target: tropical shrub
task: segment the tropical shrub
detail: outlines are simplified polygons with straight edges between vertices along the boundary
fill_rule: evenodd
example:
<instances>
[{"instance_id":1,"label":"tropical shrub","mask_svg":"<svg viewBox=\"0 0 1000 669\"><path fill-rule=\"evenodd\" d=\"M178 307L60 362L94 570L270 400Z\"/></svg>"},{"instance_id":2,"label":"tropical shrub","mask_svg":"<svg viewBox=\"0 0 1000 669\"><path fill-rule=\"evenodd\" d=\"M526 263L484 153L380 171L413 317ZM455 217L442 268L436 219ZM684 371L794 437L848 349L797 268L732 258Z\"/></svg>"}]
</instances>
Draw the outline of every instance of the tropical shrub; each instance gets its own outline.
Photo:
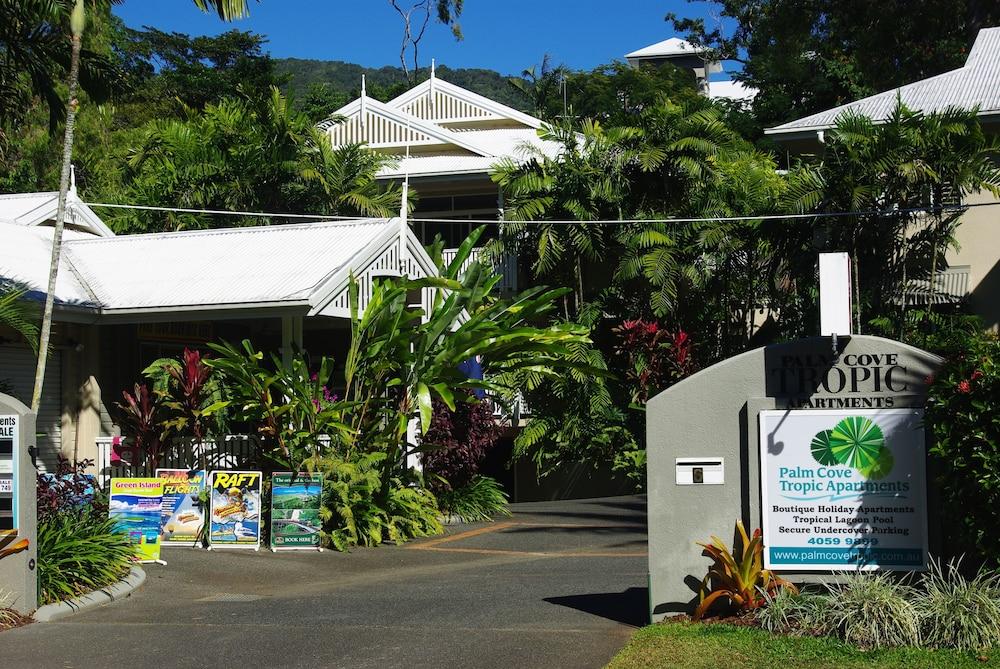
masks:
<instances>
[{"instance_id":1,"label":"tropical shrub","mask_svg":"<svg viewBox=\"0 0 1000 669\"><path fill-rule=\"evenodd\" d=\"M694 372L691 337L683 330L671 332L656 321L648 321L641 319L624 320L614 331L619 338L615 352L624 359L626 379L632 389L632 401L641 406L652 396Z\"/></svg>"},{"instance_id":2,"label":"tropical shrub","mask_svg":"<svg viewBox=\"0 0 1000 669\"><path fill-rule=\"evenodd\" d=\"M460 488L450 488L437 494L438 504L443 514L460 517L466 523L492 520L495 515L502 515L509 516L510 512L507 506L509 498L500 484L492 478L483 476L477 476Z\"/></svg>"},{"instance_id":3,"label":"tropical shrub","mask_svg":"<svg viewBox=\"0 0 1000 669\"><path fill-rule=\"evenodd\" d=\"M60 454L55 469L51 472L37 474L36 481L37 518L39 524L62 514L79 514L84 512L102 515L108 511L103 494L96 488L93 476L85 472L94 465L92 459L72 462Z\"/></svg>"},{"instance_id":4,"label":"tropical shrub","mask_svg":"<svg viewBox=\"0 0 1000 669\"><path fill-rule=\"evenodd\" d=\"M773 633L786 634L796 636L804 635L817 636L829 634L836 630L830 628L830 598L823 594L807 592L796 592L789 588L780 588L777 593L766 597L766 604L755 611L755 618L763 628Z\"/></svg>"},{"instance_id":5,"label":"tropical shrub","mask_svg":"<svg viewBox=\"0 0 1000 669\"><path fill-rule=\"evenodd\" d=\"M475 479L487 454L496 444L500 436L500 429L496 422L489 402L477 400L474 395L468 394L468 401L456 402L454 412L439 400L434 400L434 411L429 428L420 438L424 469L428 473L427 480L428 487L440 497L443 492L465 488Z\"/></svg>"},{"instance_id":6,"label":"tropical shrub","mask_svg":"<svg viewBox=\"0 0 1000 669\"><path fill-rule=\"evenodd\" d=\"M911 587L899 581L893 574L885 572L862 572L844 576L828 586L830 624L846 642L865 648L880 648L918 644L920 640L920 617L914 601L915 593Z\"/></svg>"},{"instance_id":7,"label":"tropical shrub","mask_svg":"<svg viewBox=\"0 0 1000 669\"><path fill-rule=\"evenodd\" d=\"M942 525L943 545L953 552L949 557L965 554L976 561L995 565L1000 564L1000 535L996 530L1000 525L1000 364L1000 339L996 334L981 332L965 338L965 343L950 357L932 381L925 413L926 421L933 439L929 449L931 468L940 496L941 513L950 520Z\"/></svg>"},{"instance_id":8,"label":"tropical shrub","mask_svg":"<svg viewBox=\"0 0 1000 669\"><path fill-rule=\"evenodd\" d=\"M920 620L923 644L934 647L950 647L962 650L978 650L987 649L1000 645L1000 576L997 572L980 569L970 578L966 578L959 569L960 563L956 560L943 565L939 562L932 561L929 571L923 575L915 602Z\"/></svg>"},{"instance_id":9,"label":"tropical shrub","mask_svg":"<svg viewBox=\"0 0 1000 669\"><path fill-rule=\"evenodd\" d=\"M150 467L158 466L169 431L164 425L165 412L161 402L149 389L148 385L136 383L132 394L123 389L122 394L123 402L114 404L118 410L121 428L125 437L129 439Z\"/></svg>"},{"instance_id":10,"label":"tropical shrub","mask_svg":"<svg viewBox=\"0 0 1000 669\"><path fill-rule=\"evenodd\" d=\"M126 536L115 532L116 521L92 512L74 513L62 512L48 517L37 525L37 570L41 604L46 604L73 597L110 585L121 579L130 569L135 553Z\"/></svg>"},{"instance_id":11,"label":"tropical shrub","mask_svg":"<svg viewBox=\"0 0 1000 669\"><path fill-rule=\"evenodd\" d=\"M748 535L740 519L736 524L737 537L740 541L739 547L734 544L732 552L720 538L712 536L710 543L699 543L704 549L704 554L714 561L701 584L699 599L693 618L700 620L717 600L727 601L738 614L746 613L760 608L782 588L798 593L797 587L763 567L763 554L762 533L760 529L754 531L752 538Z\"/></svg>"},{"instance_id":12,"label":"tropical shrub","mask_svg":"<svg viewBox=\"0 0 1000 669\"><path fill-rule=\"evenodd\" d=\"M219 371L225 382L230 404L235 407L234 417L249 425L261 438L264 456L276 464L294 471L304 467L311 470L316 467L326 448L332 447L342 454L342 444L351 434L351 428L344 422L348 406L330 393L328 386L333 376L334 362L332 358L321 357L315 372L310 372L310 361L303 355L293 356L287 366L273 354L266 365L264 353L256 350L248 339L238 347L228 343L209 345L218 356L208 361L211 368Z\"/></svg>"},{"instance_id":13,"label":"tropical shrub","mask_svg":"<svg viewBox=\"0 0 1000 669\"><path fill-rule=\"evenodd\" d=\"M433 494L419 487L409 487L398 479L392 480L385 500L379 497L383 488L381 474L385 453L360 454L353 462L332 456L324 458L318 463L317 470L324 472L324 501L320 516L324 522L323 536L331 547L342 552L356 546L374 547L387 540L400 544L412 538L433 535L444 531L438 518L440 512Z\"/></svg>"}]
</instances>

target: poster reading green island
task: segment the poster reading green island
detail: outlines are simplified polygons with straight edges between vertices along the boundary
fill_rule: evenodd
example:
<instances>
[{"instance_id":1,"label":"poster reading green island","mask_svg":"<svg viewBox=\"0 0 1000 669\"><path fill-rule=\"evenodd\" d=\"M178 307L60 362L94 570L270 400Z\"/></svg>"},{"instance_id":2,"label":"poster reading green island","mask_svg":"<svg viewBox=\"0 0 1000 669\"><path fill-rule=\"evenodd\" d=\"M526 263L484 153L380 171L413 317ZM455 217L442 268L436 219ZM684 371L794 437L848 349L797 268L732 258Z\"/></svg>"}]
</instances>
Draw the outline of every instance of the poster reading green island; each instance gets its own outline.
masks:
<instances>
[{"instance_id":1,"label":"poster reading green island","mask_svg":"<svg viewBox=\"0 0 1000 669\"><path fill-rule=\"evenodd\" d=\"M201 498L201 493L206 487L206 473L202 470L172 469L156 469L156 477L163 481L163 494L161 528L161 545L170 545L197 546L205 523L205 512Z\"/></svg>"},{"instance_id":2,"label":"poster reading green island","mask_svg":"<svg viewBox=\"0 0 1000 669\"><path fill-rule=\"evenodd\" d=\"M761 494L766 568L794 570L865 570L869 569L918 570L926 568L928 545L923 412L917 408L843 411L819 410L762 411L760 417Z\"/></svg>"},{"instance_id":3,"label":"poster reading green island","mask_svg":"<svg viewBox=\"0 0 1000 669\"><path fill-rule=\"evenodd\" d=\"M126 535L135 548L137 562L154 562L160 560L160 528L163 487L162 480L155 478L116 478L111 481L109 500L109 517L115 521L116 531Z\"/></svg>"},{"instance_id":4,"label":"poster reading green island","mask_svg":"<svg viewBox=\"0 0 1000 669\"><path fill-rule=\"evenodd\" d=\"M321 494L323 487L323 475L318 473L301 473L294 475L289 472L273 473L272 484L271 544L274 550L289 549L312 549L320 547L320 536L321 522L320 518Z\"/></svg>"}]
</instances>

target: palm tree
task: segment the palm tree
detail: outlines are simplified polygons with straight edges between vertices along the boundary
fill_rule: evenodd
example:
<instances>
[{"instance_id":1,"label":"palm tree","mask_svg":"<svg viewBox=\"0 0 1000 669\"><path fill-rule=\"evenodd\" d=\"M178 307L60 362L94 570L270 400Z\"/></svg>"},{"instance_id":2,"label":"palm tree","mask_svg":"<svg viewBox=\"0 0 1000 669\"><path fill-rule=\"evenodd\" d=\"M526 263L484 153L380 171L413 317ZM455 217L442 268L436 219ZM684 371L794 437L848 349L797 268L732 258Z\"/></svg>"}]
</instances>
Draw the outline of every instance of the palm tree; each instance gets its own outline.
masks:
<instances>
[{"instance_id":1,"label":"palm tree","mask_svg":"<svg viewBox=\"0 0 1000 669\"><path fill-rule=\"evenodd\" d=\"M0 324L13 330L23 337L37 354L38 346L38 327L35 322L37 318L35 305L24 299L27 292L25 287L15 284L0 285Z\"/></svg>"},{"instance_id":2,"label":"palm tree","mask_svg":"<svg viewBox=\"0 0 1000 669\"><path fill-rule=\"evenodd\" d=\"M76 95L80 77L82 41L86 18L84 0L76 0L70 19L71 49L68 85L68 105L63 150L63 155L57 213L53 238L49 277L40 331L37 367L32 397L31 409L37 413L40 405L50 337L54 296L61 255L61 248L65 219L66 199L68 193L75 121L78 102ZM196 5L204 11L215 9L224 20L244 16L248 10L246 0L193 0ZM29 0L37 5L42 0Z\"/></svg>"},{"instance_id":3,"label":"palm tree","mask_svg":"<svg viewBox=\"0 0 1000 669\"><path fill-rule=\"evenodd\" d=\"M816 224L827 248L850 251L854 275L855 328L888 318L905 300L907 286L913 279L928 280L933 287L935 274L945 261L943 255L954 241L954 231L960 223L961 210L943 208L949 197L958 203L962 195L983 189L1000 194L1000 174L995 157L1000 145L981 131L975 110L950 109L933 115L913 112L899 102L885 121L877 124L867 117L848 113L839 118L826 140L821 156L791 172L784 207L795 212L817 212ZM799 243L803 249L814 250L814 229L802 227ZM848 217L824 218L823 212L861 212ZM799 268L799 274L812 273L812 264Z\"/></svg>"}]
</instances>

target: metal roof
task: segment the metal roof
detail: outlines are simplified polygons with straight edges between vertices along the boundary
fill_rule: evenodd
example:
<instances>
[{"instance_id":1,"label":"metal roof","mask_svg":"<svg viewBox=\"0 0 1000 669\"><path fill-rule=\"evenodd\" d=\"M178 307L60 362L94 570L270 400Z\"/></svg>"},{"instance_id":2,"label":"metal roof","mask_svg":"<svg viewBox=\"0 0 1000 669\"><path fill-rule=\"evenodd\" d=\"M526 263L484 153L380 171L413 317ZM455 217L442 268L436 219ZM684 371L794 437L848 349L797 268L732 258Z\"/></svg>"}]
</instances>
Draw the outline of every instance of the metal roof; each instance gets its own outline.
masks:
<instances>
[{"instance_id":1,"label":"metal roof","mask_svg":"<svg viewBox=\"0 0 1000 669\"><path fill-rule=\"evenodd\" d=\"M30 227L39 226L54 225L58 207L58 192L0 194L0 223L5 223ZM67 194L67 214L65 225L67 229L73 229L103 237L112 237L114 233L93 210L80 200L74 187Z\"/></svg>"},{"instance_id":2,"label":"metal roof","mask_svg":"<svg viewBox=\"0 0 1000 669\"><path fill-rule=\"evenodd\" d=\"M342 119L339 123L326 122L322 125L334 146L358 142L394 155L394 164L383 167L378 174L379 179L398 179L408 174L413 177L473 175L486 174L503 158L521 160L532 154L523 147L530 146L550 157L558 156L560 145L542 140L537 133L542 121L438 78L432 78L385 104L367 97L356 99L330 116ZM413 149L409 158L404 158L407 145Z\"/></svg>"},{"instance_id":3,"label":"metal roof","mask_svg":"<svg viewBox=\"0 0 1000 669\"><path fill-rule=\"evenodd\" d=\"M1000 27L981 29L964 66L960 68L868 97L765 130L765 134L777 137L809 133L830 128L835 124L837 118L846 112L856 112L878 121L886 120L896 104L897 96L910 109L927 113L940 112L952 107L967 109L977 108L980 116L1000 114Z\"/></svg>"},{"instance_id":4,"label":"metal roof","mask_svg":"<svg viewBox=\"0 0 1000 669\"><path fill-rule=\"evenodd\" d=\"M674 56L692 56L701 54L705 50L699 48L687 41L676 37L674 37L655 43L629 53L625 55L625 59L634 58L662 58Z\"/></svg>"},{"instance_id":5,"label":"metal roof","mask_svg":"<svg viewBox=\"0 0 1000 669\"><path fill-rule=\"evenodd\" d=\"M309 315L331 313L324 308L346 289L351 273L358 277L377 265L380 274L398 273L398 254L400 227L398 219L363 219L346 221L179 232L97 238L67 231L56 293L57 303L62 307L90 307L102 316L188 312L218 313L223 311L292 308ZM45 294L51 251L51 230L0 223L0 277L25 282L36 296ZM409 252L404 262L414 263L414 255L426 254L407 228ZM415 267L423 268L429 260L421 257Z\"/></svg>"}]
</instances>

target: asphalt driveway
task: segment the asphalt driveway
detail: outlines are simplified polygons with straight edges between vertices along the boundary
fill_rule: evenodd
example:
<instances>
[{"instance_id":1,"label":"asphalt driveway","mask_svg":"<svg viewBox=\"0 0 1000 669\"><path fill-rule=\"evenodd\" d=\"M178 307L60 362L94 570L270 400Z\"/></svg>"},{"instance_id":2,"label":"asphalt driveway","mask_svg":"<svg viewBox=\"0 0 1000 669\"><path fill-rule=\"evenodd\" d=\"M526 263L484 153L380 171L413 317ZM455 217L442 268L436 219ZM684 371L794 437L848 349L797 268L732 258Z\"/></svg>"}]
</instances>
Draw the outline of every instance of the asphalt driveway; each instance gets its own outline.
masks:
<instances>
[{"instance_id":1,"label":"asphalt driveway","mask_svg":"<svg viewBox=\"0 0 1000 669\"><path fill-rule=\"evenodd\" d=\"M282 553L164 548L169 566L147 565L147 583L126 600L54 623L39 623L0 634L0 654L6 667L107 667L112 666L237 667L602 667L625 642L635 627L646 623L646 529L644 497L618 498L513 505L514 516L494 523L451 527L446 535L397 547L357 550L351 553Z\"/></svg>"}]
</instances>

